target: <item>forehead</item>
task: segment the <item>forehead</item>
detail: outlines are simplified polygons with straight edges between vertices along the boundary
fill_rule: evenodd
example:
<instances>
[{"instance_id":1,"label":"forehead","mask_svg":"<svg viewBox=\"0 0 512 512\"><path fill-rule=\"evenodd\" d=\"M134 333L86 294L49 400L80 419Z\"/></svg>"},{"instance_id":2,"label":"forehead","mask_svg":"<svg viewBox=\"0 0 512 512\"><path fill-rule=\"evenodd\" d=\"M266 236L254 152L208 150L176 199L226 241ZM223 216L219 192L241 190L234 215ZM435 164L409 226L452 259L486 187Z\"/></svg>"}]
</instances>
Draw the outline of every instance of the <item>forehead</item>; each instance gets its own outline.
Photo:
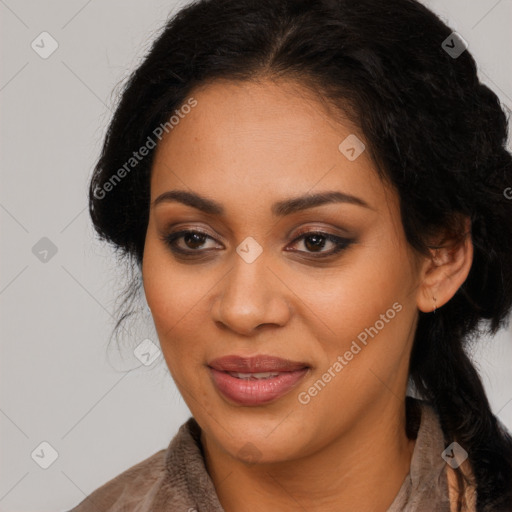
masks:
<instances>
[{"instance_id":1,"label":"forehead","mask_svg":"<svg viewBox=\"0 0 512 512\"><path fill-rule=\"evenodd\" d=\"M356 126L338 115L334 117L332 110L310 91L293 82L239 82L215 81L193 91L190 95L196 102L194 107L181 114L179 121L162 139L157 148L151 176L151 198L173 188L188 188L211 196L213 190L220 201L246 201L249 196L259 194L258 200L289 196L291 192L304 194L315 187L323 190L330 188L363 195L382 192L382 185L366 150L353 160L346 157L344 141L355 142L358 154L362 147L357 147L357 140L363 141L364 137ZM267 192L262 198L261 191Z\"/></svg>"}]
</instances>

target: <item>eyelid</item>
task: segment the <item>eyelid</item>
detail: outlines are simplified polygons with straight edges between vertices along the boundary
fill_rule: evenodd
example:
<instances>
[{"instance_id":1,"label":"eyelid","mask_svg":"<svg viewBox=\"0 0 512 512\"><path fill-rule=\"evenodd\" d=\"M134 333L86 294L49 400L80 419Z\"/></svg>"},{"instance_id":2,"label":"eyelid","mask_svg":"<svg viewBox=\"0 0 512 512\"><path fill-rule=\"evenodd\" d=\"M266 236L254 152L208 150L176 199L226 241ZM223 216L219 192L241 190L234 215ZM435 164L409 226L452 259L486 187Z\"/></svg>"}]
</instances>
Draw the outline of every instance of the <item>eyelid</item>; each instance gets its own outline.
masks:
<instances>
[{"instance_id":1,"label":"eyelid","mask_svg":"<svg viewBox=\"0 0 512 512\"><path fill-rule=\"evenodd\" d=\"M302 235L307 234L313 234L317 233L322 234L326 236L331 236L346 239L350 239L354 238L354 235L349 233L348 231L338 227L329 227L314 225L301 226L294 234L292 230L292 232L288 233L287 238L290 238L293 233L293 242ZM337 230L337 232L335 231L332 230Z\"/></svg>"},{"instance_id":2,"label":"eyelid","mask_svg":"<svg viewBox=\"0 0 512 512\"><path fill-rule=\"evenodd\" d=\"M181 232L196 232L209 237L213 239L217 242L222 243L223 236L219 234L215 231L214 234L209 230L200 226L177 223L171 223L164 226L162 230L162 233L167 236Z\"/></svg>"}]
</instances>

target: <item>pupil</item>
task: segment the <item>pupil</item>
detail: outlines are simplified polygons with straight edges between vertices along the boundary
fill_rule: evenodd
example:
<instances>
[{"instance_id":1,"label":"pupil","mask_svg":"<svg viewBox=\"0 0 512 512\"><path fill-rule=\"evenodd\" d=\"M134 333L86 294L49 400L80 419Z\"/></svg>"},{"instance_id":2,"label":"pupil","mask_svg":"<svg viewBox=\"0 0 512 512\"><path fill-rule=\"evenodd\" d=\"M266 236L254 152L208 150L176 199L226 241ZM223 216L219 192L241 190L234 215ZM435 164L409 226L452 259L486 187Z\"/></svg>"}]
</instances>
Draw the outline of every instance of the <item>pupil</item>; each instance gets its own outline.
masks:
<instances>
[{"instance_id":1,"label":"pupil","mask_svg":"<svg viewBox=\"0 0 512 512\"><path fill-rule=\"evenodd\" d=\"M325 237L321 235L311 235L305 238L305 244L308 250L312 250L314 251L317 249L322 249L325 244ZM310 240L314 240L313 244L309 244L308 241Z\"/></svg>"},{"instance_id":2,"label":"pupil","mask_svg":"<svg viewBox=\"0 0 512 512\"><path fill-rule=\"evenodd\" d=\"M205 235L200 234L196 233L188 233L190 234L186 234L184 238L185 242L188 246L192 248L196 248L204 244Z\"/></svg>"}]
</instances>

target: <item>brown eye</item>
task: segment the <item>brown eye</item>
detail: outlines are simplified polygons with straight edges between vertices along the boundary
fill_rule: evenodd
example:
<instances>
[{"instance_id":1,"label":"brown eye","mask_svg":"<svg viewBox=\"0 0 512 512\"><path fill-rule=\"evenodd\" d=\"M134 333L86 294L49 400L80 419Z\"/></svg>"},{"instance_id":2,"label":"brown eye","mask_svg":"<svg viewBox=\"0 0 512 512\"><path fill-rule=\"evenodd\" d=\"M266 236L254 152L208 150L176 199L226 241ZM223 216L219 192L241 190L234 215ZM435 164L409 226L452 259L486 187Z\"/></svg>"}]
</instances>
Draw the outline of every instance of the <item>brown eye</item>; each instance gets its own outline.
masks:
<instances>
[{"instance_id":1,"label":"brown eye","mask_svg":"<svg viewBox=\"0 0 512 512\"><path fill-rule=\"evenodd\" d=\"M197 255L217 247L208 247L203 250L199 250L210 240L215 241L214 239L205 233L195 230L184 230L168 234L161 237L162 241L169 246L172 251L184 255Z\"/></svg>"},{"instance_id":2,"label":"brown eye","mask_svg":"<svg viewBox=\"0 0 512 512\"><path fill-rule=\"evenodd\" d=\"M188 248L195 249L203 245L207 237L207 236L201 233L191 232L184 235L183 238L184 243L186 244Z\"/></svg>"},{"instance_id":3,"label":"brown eye","mask_svg":"<svg viewBox=\"0 0 512 512\"><path fill-rule=\"evenodd\" d=\"M314 257L326 257L331 256L345 249L354 242L352 240L334 235L330 233L311 231L300 234L292 243L292 245L296 245L297 243L302 241L306 250L298 250L294 252L309 254L318 254L319 256ZM326 244L330 244L332 248L331 250L324 251Z\"/></svg>"}]
</instances>

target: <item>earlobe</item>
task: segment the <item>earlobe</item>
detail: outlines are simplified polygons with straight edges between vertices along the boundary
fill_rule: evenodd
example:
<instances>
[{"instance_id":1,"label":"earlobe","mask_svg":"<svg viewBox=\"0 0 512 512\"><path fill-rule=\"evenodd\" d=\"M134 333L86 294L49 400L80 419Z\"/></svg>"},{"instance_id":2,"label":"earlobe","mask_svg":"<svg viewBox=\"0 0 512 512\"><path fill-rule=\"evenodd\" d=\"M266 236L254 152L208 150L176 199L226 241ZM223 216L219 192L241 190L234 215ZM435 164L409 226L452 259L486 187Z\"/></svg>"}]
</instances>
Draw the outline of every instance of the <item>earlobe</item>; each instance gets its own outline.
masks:
<instances>
[{"instance_id":1,"label":"earlobe","mask_svg":"<svg viewBox=\"0 0 512 512\"><path fill-rule=\"evenodd\" d=\"M473 246L470 229L472 224L467 216L464 221L464 230L462 236L444 238L440 244L431 247L431 256L425 259L420 275L420 284L417 299L417 306L420 311L428 313L434 312L448 302L455 294L465 281L469 273L473 259Z\"/></svg>"}]
</instances>

